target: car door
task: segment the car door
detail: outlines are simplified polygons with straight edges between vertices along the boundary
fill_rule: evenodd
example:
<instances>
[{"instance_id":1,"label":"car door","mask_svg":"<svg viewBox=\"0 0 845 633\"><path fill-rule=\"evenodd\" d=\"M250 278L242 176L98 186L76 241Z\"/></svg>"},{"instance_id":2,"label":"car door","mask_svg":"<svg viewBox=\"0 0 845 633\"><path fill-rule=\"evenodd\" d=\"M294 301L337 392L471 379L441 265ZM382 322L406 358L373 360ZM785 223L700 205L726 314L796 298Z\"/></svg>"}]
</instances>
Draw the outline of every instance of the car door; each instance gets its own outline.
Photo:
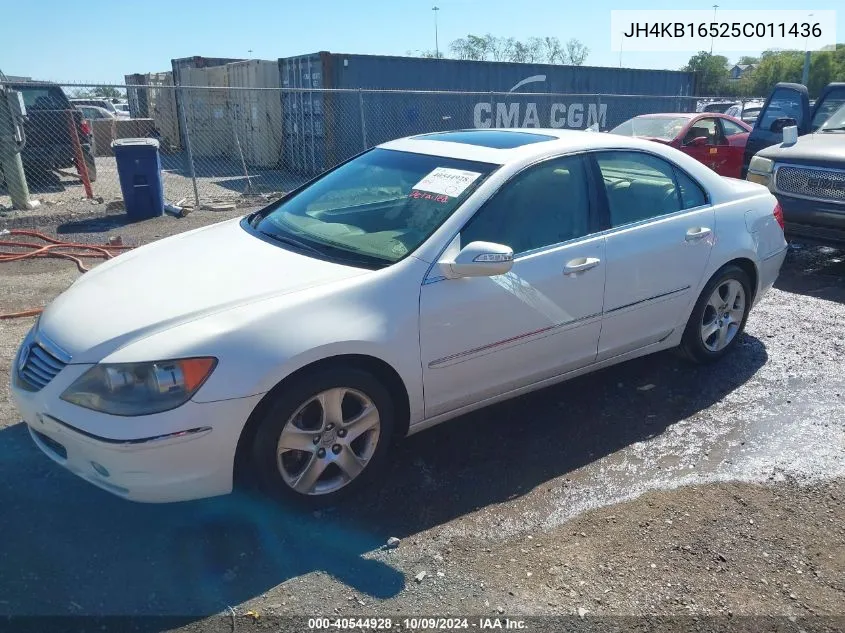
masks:
<instances>
[{"instance_id":1,"label":"car door","mask_svg":"<svg viewBox=\"0 0 845 633\"><path fill-rule=\"evenodd\" d=\"M600 330L605 278L604 237L592 235L598 226L596 187L591 185L587 159L581 156L567 156L540 163L516 175L485 204L463 228L450 251L478 240L508 245L515 253L512 270L502 276L443 279L434 268L420 290L420 341L427 417L438 415L589 364L595 361Z\"/></svg>"},{"instance_id":2,"label":"car door","mask_svg":"<svg viewBox=\"0 0 845 633\"><path fill-rule=\"evenodd\" d=\"M715 171L718 159L718 126L715 118L705 117L694 120L689 126L683 136L681 144L681 150ZM696 144L699 138L707 139L705 144Z\"/></svg>"},{"instance_id":3,"label":"car door","mask_svg":"<svg viewBox=\"0 0 845 633\"><path fill-rule=\"evenodd\" d=\"M741 178L743 158L749 132L737 123L727 118L719 118L720 136L723 141L719 148L720 152L720 161L717 171L720 175L736 178Z\"/></svg>"},{"instance_id":4,"label":"car door","mask_svg":"<svg viewBox=\"0 0 845 633\"><path fill-rule=\"evenodd\" d=\"M663 340L683 324L706 267L715 238L715 215L703 189L687 174L669 162L648 152L636 151L602 151L592 154L603 180L606 203L603 221L606 228L606 271L604 313L597 360L601 361Z\"/></svg>"},{"instance_id":5,"label":"car door","mask_svg":"<svg viewBox=\"0 0 845 633\"><path fill-rule=\"evenodd\" d=\"M810 113L808 92L806 87L800 84L788 83L778 83L761 110L756 119L746 145L743 161L742 178L745 178L751 158L758 152L766 147L782 142L783 138L782 129L788 118L795 119L800 136L809 132L810 122Z\"/></svg>"}]
</instances>

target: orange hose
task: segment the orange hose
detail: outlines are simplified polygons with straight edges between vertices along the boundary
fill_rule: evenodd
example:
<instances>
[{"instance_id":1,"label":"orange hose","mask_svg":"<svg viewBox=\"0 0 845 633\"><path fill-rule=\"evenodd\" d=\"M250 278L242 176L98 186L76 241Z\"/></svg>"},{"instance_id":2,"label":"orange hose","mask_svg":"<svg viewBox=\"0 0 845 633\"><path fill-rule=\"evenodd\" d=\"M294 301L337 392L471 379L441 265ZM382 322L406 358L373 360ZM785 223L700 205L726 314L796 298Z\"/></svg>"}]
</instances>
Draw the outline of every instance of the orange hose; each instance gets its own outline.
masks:
<instances>
[{"instance_id":1,"label":"orange hose","mask_svg":"<svg viewBox=\"0 0 845 633\"><path fill-rule=\"evenodd\" d=\"M82 263L81 258L87 258L110 259L116 255L115 251L124 251L134 248L130 246L108 244L102 245L94 245L62 241L45 235L37 231L23 230L12 230L2 235L24 236L36 238L48 243L43 244L13 240L9 241L0 240L0 248L9 247L20 249L31 249L27 251L8 251L0 250L0 263L39 258L61 258L73 261L82 274L90 270ZM20 318L40 314L44 308L38 308L14 313L0 314L0 319Z\"/></svg>"}]
</instances>

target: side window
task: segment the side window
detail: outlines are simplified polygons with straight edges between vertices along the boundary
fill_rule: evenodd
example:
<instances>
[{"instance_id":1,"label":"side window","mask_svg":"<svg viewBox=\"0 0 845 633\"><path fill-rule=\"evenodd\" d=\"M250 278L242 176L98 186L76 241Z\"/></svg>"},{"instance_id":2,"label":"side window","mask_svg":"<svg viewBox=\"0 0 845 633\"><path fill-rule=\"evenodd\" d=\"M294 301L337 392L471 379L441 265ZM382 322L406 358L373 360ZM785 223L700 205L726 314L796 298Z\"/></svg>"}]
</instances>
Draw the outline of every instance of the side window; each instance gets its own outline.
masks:
<instances>
[{"instance_id":1,"label":"side window","mask_svg":"<svg viewBox=\"0 0 845 633\"><path fill-rule=\"evenodd\" d=\"M814 132L837 110L845 104L845 89L839 88L832 89L826 94L822 103L817 104L815 113L811 122L811 127Z\"/></svg>"},{"instance_id":2,"label":"side window","mask_svg":"<svg viewBox=\"0 0 845 633\"><path fill-rule=\"evenodd\" d=\"M676 212L682 209L681 200L675 184L674 171L673 166L659 158L647 153L618 151L596 153L596 160L602 175L607 195L611 228Z\"/></svg>"},{"instance_id":3,"label":"side window","mask_svg":"<svg viewBox=\"0 0 845 633\"><path fill-rule=\"evenodd\" d=\"M677 168L674 170L676 179L680 192L682 208L689 209L707 204L707 198L703 189L690 177L684 172Z\"/></svg>"},{"instance_id":4,"label":"side window","mask_svg":"<svg viewBox=\"0 0 845 633\"><path fill-rule=\"evenodd\" d=\"M510 181L483 206L461 231L461 246L474 241L488 241L509 246L517 254L585 236L590 232L590 199L584 157L572 156L552 160L531 168L517 175Z\"/></svg>"},{"instance_id":5,"label":"side window","mask_svg":"<svg viewBox=\"0 0 845 633\"><path fill-rule=\"evenodd\" d=\"M800 95L794 90L781 88L774 92L768 105L762 113L759 125L760 129L768 131L774 121L780 118L793 118L800 126L802 117L800 99Z\"/></svg>"},{"instance_id":6,"label":"side window","mask_svg":"<svg viewBox=\"0 0 845 633\"><path fill-rule=\"evenodd\" d=\"M721 123L724 131L725 136L732 136L738 134L744 133L747 131L737 124L727 119L721 119Z\"/></svg>"},{"instance_id":7,"label":"side window","mask_svg":"<svg viewBox=\"0 0 845 633\"><path fill-rule=\"evenodd\" d=\"M683 141L684 146L690 144L695 138L704 137L708 139L708 144L715 145L718 140L717 120L713 118L704 118L697 121L688 129Z\"/></svg>"}]
</instances>

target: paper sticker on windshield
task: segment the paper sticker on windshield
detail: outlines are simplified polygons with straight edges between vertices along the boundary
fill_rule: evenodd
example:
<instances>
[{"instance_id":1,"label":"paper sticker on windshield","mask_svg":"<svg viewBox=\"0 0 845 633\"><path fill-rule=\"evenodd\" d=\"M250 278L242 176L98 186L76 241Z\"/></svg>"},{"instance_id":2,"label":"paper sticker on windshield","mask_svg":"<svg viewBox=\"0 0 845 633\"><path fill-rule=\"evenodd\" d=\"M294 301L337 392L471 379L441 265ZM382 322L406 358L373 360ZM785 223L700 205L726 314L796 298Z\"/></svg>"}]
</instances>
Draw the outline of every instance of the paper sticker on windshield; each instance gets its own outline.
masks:
<instances>
[{"instance_id":1,"label":"paper sticker on windshield","mask_svg":"<svg viewBox=\"0 0 845 633\"><path fill-rule=\"evenodd\" d=\"M431 172L415 185L413 189L449 196L460 196L481 174L477 172L448 168L438 167Z\"/></svg>"}]
</instances>

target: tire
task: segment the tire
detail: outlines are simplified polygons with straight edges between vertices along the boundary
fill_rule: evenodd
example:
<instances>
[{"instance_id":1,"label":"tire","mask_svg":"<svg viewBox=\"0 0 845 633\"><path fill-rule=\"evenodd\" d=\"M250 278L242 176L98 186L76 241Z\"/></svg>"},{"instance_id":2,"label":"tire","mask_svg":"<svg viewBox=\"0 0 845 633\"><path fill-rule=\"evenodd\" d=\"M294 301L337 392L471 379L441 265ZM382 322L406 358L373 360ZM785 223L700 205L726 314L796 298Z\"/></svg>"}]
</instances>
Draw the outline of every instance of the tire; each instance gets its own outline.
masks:
<instances>
[{"instance_id":1,"label":"tire","mask_svg":"<svg viewBox=\"0 0 845 633\"><path fill-rule=\"evenodd\" d=\"M368 372L352 367L337 367L302 376L282 388L262 414L252 445L252 463L260 487L267 493L278 498L310 506L331 505L353 495L370 481L387 459L392 442L395 425L395 408L388 391L380 381ZM341 414L326 414L321 402L335 403L334 410ZM357 436L350 441L353 432L351 423L358 420ZM368 416L361 416L366 407L370 412Z\"/></svg>"},{"instance_id":2,"label":"tire","mask_svg":"<svg viewBox=\"0 0 845 633\"><path fill-rule=\"evenodd\" d=\"M680 350L686 358L696 363L703 364L714 362L720 359L736 346L737 341L744 329L751 305L752 297L751 282L746 272L736 265L727 265L715 273L703 290L692 311L683 335ZM737 292L733 306L728 306L733 290Z\"/></svg>"}]
</instances>

